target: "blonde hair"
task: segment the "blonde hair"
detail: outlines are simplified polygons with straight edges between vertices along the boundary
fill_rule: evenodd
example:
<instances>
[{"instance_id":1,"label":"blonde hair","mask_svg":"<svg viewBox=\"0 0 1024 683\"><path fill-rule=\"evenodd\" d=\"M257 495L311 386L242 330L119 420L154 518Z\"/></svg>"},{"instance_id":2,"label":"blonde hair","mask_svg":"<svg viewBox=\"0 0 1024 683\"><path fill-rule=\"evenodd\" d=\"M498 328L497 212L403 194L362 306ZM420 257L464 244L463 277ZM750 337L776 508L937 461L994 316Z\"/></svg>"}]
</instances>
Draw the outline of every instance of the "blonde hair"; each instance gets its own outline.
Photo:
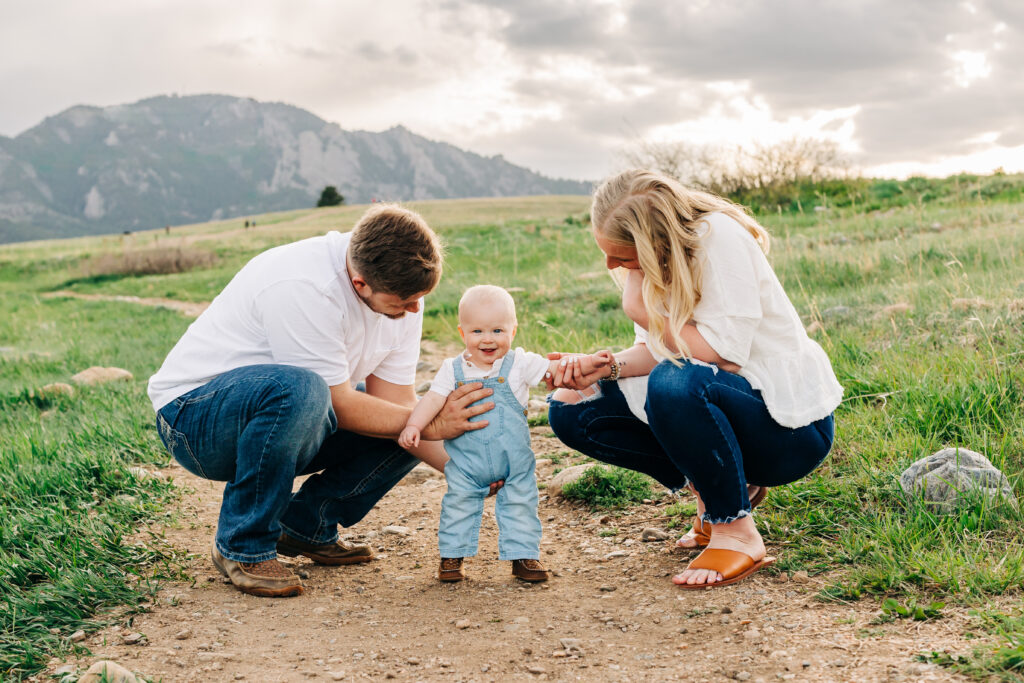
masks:
<instances>
[{"instance_id":1,"label":"blonde hair","mask_svg":"<svg viewBox=\"0 0 1024 683\"><path fill-rule=\"evenodd\" d=\"M591 220L596 233L616 244L636 248L640 267L644 274L642 290L649 321L649 343L653 351L678 363L678 359L692 357L681 335L684 325L688 323L701 297L701 269L697 254L702 234L699 227L709 213L719 212L733 218L751 234L766 254L769 248L769 234L742 207L727 199L705 192L688 189L675 180L654 171L633 169L621 173L605 181L595 192L591 209ZM679 352L669 351L669 346L675 347Z\"/></svg>"},{"instance_id":2,"label":"blonde hair","mask_svg":"<svg viewBox=\"0 0 1024 683\"><path fill-rule=\"evenodd\" d=\"M513 324L517 324L516 308L514 300L510 293L502 287L491 285L476 285L466 290L460 299L458 312L460 321L463 317L465 308L474 305L496 305L502 307L509 316Z\"/></svg>"}]
</instances>

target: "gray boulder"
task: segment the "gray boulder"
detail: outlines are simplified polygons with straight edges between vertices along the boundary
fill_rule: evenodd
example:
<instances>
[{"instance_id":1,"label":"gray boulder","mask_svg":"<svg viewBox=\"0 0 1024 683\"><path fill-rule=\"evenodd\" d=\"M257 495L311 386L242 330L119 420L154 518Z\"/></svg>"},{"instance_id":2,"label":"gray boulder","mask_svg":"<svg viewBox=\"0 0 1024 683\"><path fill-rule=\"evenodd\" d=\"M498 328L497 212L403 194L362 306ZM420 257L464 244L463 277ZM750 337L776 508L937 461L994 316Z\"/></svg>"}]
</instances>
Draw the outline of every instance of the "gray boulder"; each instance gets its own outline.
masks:
<instances>
[{"instance_id":1,"label":"gray boulder","mask_svg":"<svg viewBox=\"0 0 1024 683\"><path fill-rule=\"evenodd\" d=\"M1006 504L1016 507L1017 503L1008 480L986 457L976 452L961 448L946 448L917 461L904 471L900 478L901 489L909 495L920 498L938 512L947 513L956 509L962 495L975 496L980 494L997 505Z\"/></svg>"},{"instance_id":2,"label":"gray boulder","mask_svg":"<svg viewBox=\"0 0 1024 683\"><path fill-rule=\"evenodd\" d=\"M552 497L561 495L564 486L579 479L590 469L597 465L594 463L583 464L572 466L566 468L554 476L547 484L547 494Z\"/></svg>"}]
</instances>

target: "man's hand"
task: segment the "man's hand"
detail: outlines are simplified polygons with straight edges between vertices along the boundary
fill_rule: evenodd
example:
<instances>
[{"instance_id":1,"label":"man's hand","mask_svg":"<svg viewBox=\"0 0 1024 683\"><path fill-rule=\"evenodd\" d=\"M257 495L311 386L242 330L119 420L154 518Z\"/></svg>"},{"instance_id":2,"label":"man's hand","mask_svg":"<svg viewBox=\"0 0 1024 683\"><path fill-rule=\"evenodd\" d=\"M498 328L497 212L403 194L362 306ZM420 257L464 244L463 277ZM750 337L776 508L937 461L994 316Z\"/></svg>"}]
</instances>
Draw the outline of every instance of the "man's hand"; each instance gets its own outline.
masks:
<instances>
[{"instance_id":1,"label":"man's hand","mask_svg":"<svg viewBox=\"0 0 1024 683\"><path fill-rule=\"evenodd\" d=\"M491 395L494 391L483 387L482 383L474 382L459 387L449 395L442 409L422 432L421 437L430 440L444 440L453 438L466 432L481 429L490 423L486 420L470 422L470 418L480 415L494 408L494 402L481 403L476 405L471 405Z\"/></svg>"}]
</instances>

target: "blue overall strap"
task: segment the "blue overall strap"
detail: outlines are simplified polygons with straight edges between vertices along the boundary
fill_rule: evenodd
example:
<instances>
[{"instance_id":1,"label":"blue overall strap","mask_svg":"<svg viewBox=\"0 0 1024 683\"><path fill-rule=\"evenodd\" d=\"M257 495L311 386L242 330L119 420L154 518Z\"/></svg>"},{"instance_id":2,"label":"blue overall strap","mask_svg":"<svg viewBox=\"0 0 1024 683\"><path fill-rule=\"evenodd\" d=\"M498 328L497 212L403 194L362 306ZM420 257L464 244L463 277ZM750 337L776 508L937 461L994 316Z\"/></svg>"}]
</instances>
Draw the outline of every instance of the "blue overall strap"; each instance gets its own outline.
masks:
<instances>
[{"instance_id":1,"label":"blue overall strap","mask_svg":"<svg viewBox=\"0 0 1024 683\"><path fill-rule=\"evenodd\" d=\"M508 376L512 369L514 363L515 351L511 349L508 353L507 353L499 370L499 375L507 380Z\"/></svg>"},{"instance_id":2,"label":"blue overall strap","mask_svg":"<svg viewBox=\"0 0 1024 683\"><path fill-rule=\"evenodd\" d=\"M463 371L463 360L461 352L460 354L452 359L452 364L455 382L455 386L458 387L465 383L465 379Z\"/></svg>"}]
</instances>

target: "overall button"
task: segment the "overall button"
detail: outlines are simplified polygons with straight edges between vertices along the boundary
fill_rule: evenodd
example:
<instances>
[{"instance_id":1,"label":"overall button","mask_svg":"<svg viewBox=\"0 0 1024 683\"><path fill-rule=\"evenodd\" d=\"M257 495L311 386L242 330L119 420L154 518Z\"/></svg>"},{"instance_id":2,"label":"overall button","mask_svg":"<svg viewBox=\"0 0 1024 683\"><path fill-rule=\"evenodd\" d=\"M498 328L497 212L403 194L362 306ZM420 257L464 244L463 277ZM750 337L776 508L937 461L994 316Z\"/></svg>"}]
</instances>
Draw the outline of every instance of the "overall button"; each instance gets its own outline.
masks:
<instances>
[{"instance_id":1,"label":"overall button","mask_svg":"<svg viewBox=\"0 0 1024 683\"><path fill-rule=\"evenodd\" d=\"M503 383L505 382L505 378L499 376L497 379L498 383Z\"/></svg>"}]
</instances>

